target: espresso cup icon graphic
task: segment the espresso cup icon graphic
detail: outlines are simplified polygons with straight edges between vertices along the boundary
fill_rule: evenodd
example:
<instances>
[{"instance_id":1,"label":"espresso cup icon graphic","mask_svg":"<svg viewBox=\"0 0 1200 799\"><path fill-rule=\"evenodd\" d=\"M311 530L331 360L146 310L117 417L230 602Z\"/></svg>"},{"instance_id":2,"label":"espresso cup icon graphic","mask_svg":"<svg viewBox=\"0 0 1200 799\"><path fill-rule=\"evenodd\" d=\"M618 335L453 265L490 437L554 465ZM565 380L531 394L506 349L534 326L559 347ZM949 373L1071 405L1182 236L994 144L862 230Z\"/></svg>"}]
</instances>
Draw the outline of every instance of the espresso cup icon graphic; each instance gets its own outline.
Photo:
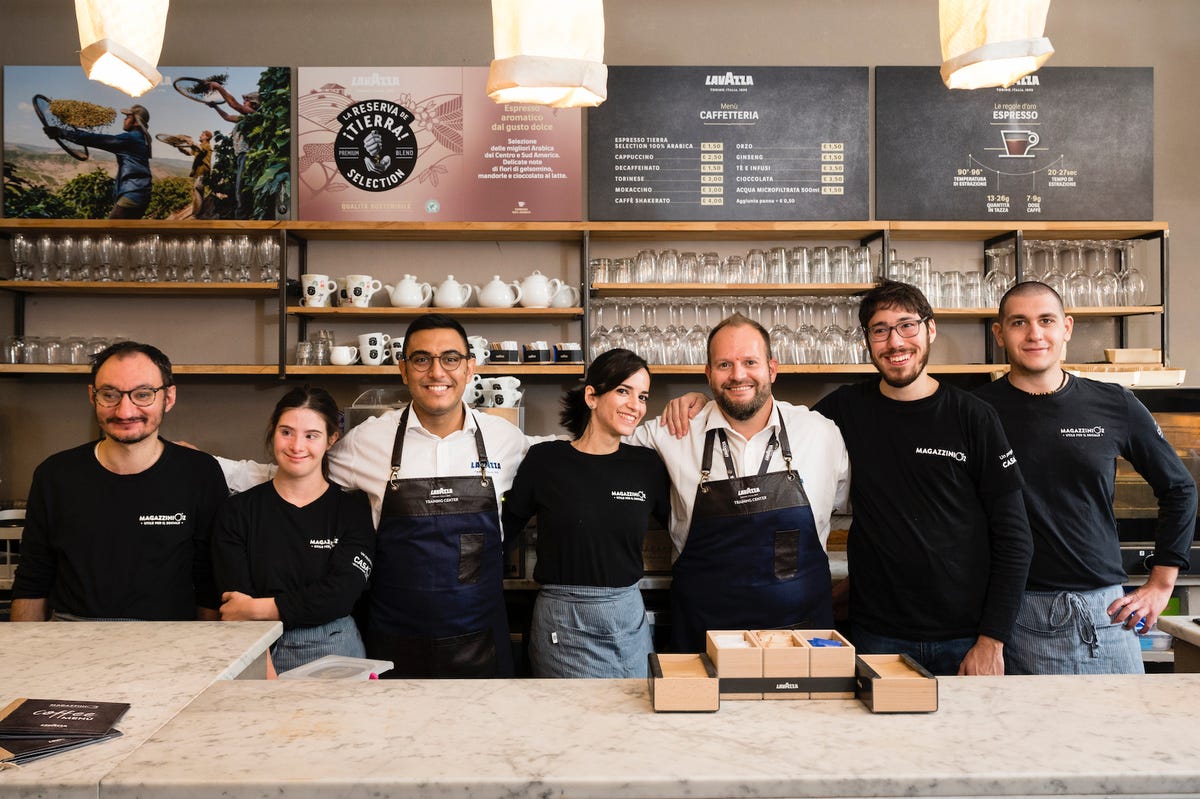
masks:
<instances>
[{"instance_id":1,"label":"espresso cup icon graphic","mask_svg":"<svg viewBox=\"0 0 1200 799\"><path fill-rule=\"evenodd\" d=\"M1019 158L1030 158L1034 155L1028 151L1039 143L1040 137L1036 132L1028 130L1003 130L1002 135L1006 151L1002 157Z\"/></svg>"}]
</instances>

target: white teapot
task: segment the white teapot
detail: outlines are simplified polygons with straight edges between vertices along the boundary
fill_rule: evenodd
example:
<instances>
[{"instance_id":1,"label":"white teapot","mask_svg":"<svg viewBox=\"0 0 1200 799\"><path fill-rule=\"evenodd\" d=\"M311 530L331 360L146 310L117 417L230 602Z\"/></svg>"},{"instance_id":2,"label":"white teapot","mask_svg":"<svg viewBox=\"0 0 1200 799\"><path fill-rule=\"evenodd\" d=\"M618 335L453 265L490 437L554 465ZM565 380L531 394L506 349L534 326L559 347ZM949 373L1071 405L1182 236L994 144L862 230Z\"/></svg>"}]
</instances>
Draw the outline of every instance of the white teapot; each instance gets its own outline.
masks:
<instances>
[{"instance_id":1,"label":"white teapot","mask_svg":"<svg viewBox=\"0 0 1200 799\"><path fill-rule=\"evenodd\" d=\"M432 289L429 283L419 282L413 275L407 274L395 286L388 284L383 287L389 294L391 304L396 307L419 307L427 304L432 296Z\"/></svg>"},{"instance_id":2,"label":"white teapot","mask_svg":"<svg viewBox=\"0 0 1200 799\"><path fill-rule=\"evenodd\" d=\"M519 301L523 307L536 307L540 308L549 307L552 299L562 286L562 281L557 278L548 278L536 269L532 274L525 278L520 284L522 295Z\"/></svg>"},{"instance_id":3,"label":"white teapot","mask_svg":"<svg viewBox=\"0 0 1200 799\"><path fill-rule=\"evenodd\" d=\"M510 283L504 283L497 274L492 280L477 291L478 303L484 307L506 308L513 306L521 300L523 295L521 287L515 280Z\"/></svg>"},{"instance_id":4,"label":"white teapot","mask_svg":"<svg viewBox=\"0 0 1200 799\"><path fill-rule=\"evenodd\" d=\"M580 293L578 289L569 285L563 284L551 297L550 306L554 308L562 308L575 307L579 305L580 297Z\"/></svg>"},{"instance_id":5,"label":"white teapot","mask_svg":"<svg viewBox=\"0 0 1200 799\"><path fill-rule=\"evenodd\" d=\"M452 274L447 277L434 292L433 301L434 305L440 307L463 307L467 305L473 293L473 287L469 284L459 283Z\"/></svg>"}]
</instances>

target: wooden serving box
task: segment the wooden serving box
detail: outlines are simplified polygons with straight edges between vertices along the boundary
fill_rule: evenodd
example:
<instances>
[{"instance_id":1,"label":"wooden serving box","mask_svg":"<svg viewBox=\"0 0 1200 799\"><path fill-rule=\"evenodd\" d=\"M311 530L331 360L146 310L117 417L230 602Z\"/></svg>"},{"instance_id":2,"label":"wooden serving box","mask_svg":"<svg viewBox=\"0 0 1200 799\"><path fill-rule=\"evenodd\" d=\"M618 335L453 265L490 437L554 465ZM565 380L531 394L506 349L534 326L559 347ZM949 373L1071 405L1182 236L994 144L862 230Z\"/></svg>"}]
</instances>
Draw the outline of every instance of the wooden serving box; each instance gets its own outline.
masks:
<instances>
[{"instance_id":1,"label":"wooden serving box","mask_svg":"<svg viewBox=\"0 0 1200 799\"><path fill-rule=\"evenodd\" d=\"M907 655L858 655L856 662L859 698L872 713L902 713L935 712L938 707L938 692L937 679L917 662Z\"/></svg>"},{"instance_id":2,"label":"wooden serving box","mask_svg":"<svg viewBox=\"0 0 1200 799\"><path fill-rule=\"evenodd\" d=\"M748 678L761 679L763 675L763 652L758 640L749 630L711 630L706 632L706 653L716 668L721 679L740 678ZM762 692L740 692L736 693L721 691L720 699L741 700L754 700L763 698ZM721 646L721 640L727 637L736 637L747 645L735 647Z\"/></svg>"},{"instance_id":3,"label":"wooden serving box","mask_svg":"<svg viewBox=\"0 0 1200 799\"><path fill-rule=\"evenodd\" d=\"M666 654L650 653L649 657L649 673L648 680L651 703L655 712L712 712L720 709L719 682L716 669L706 654Z\"/></svg>"},{"instance_id":4,"label":"wooden serving box","mask_svg":"<svg viewBox=\"0 0 1200 799\"><path fill-rule=\"evenodd\" d=\"M759 643L762 653L762 675L765 683L775 677L777 691L764 691L761 697L765 700L793 700L811 698L808 691L790 690L790 685L807 679L810 675L810 647L805 639L791 630L760 630L751 632Z\"/></svg>"},{"instance_id":5,"label":"wooden serving box","mask_svg":"<svg viewBox=\"0 0 1200 799\"><path fill-rule=\"evenodd\" d=\"M795 633L804 640L808 652L810 665L809 676L813 678L843 678L848 680L846 690L811 691L811 699L855 699L855 692L853 684L855 676L855 649L848 639L834 629L796 630ZM836 640L842 645L836 647L818 647L809 645L809 639L820 638Z\"/></svg>"}]
</instances>

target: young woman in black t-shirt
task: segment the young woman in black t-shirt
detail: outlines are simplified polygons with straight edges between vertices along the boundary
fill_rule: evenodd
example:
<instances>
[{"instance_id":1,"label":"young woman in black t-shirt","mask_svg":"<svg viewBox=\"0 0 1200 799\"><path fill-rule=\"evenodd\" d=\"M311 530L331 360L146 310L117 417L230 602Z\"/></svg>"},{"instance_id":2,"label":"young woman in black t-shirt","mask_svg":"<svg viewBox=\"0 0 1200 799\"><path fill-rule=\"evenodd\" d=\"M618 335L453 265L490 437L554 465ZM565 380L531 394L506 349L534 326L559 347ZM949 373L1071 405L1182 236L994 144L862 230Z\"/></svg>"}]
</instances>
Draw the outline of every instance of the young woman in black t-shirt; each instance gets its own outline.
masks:
<instances>
[{"instance_id":1,"label":"young woman in black t-shirt","mask_svg":"<svg viewBox=\"0 0 1200 799\"><path fill-rule=\"evenodd\" d=\"M575 440L539 443L529 450L504 501L503 519L506 541L515 542L531 517L537 516L537 563L533 577L541 584L531 624L530 657L535 677L644 677L652 644L638 583L643 573L642 543L652 515L665 525L669 519L669 478L662 462L653 450L621 443L645 416L650 377L646 362L630 350L616 349L600 354L588 369L584 385L567 392L562 401L561 421Z\"/></svg>"},{"instance_id":2,"label":"young woman in black t-shirt","mask_svg":"<svg viewBox=\"0 0 1200 799\"><path fill-rule=\"evenodd\" d=\"M329 654L365 657L361 636L350 614L369 577L374 549L374 529L368 499L362 492L347 492L327 479L326 453L338 438L338 409L332 397L321 388L294 388L278 402L270 421L268 441L277 469L272 480L229 499L219 516L214 536L214 565L222 601L220 612L222 620L282 620L285 633L270 650L277 671L282 672Z\"/></svg>"}]
</instances>

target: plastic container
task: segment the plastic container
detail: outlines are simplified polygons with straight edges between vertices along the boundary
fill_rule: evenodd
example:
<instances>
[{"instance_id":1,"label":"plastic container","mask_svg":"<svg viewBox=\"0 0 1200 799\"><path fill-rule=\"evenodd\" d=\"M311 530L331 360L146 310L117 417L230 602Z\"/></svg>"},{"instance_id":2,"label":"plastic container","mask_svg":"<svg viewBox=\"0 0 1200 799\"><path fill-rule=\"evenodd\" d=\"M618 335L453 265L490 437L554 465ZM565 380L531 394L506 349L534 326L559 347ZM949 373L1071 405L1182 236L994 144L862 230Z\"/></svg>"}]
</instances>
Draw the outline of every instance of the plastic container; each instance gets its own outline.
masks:
<instances>
[{"instance_id":1,"label":"plastic container","mask_svg":"<svg viewBox=\"0 0 1200 799\"><path fill-rule=\"evenodd\" d=\"M1139 637L1142 651L1161 651L1170 649L1173 642L1173 636L1155 629Z\"/></svg>"}]
</instances>

